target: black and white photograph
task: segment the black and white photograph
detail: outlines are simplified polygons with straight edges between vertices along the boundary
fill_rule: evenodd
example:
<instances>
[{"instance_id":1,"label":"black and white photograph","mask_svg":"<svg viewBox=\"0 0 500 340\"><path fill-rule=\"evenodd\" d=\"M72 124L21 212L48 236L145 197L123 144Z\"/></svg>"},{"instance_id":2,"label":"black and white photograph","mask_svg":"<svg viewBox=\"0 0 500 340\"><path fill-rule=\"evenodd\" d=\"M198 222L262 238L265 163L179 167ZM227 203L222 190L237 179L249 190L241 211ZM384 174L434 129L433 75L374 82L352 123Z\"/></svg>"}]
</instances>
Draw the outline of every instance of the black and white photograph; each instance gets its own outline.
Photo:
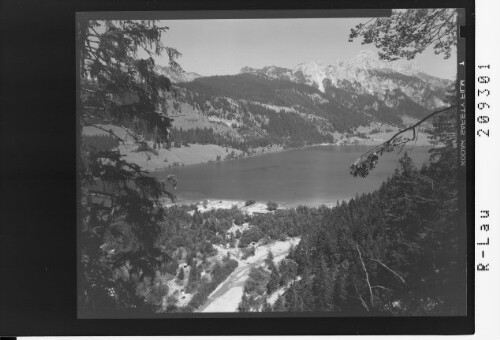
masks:
<instances>
[{"instance_id":1,"label":"black and white photograph","mask_svg":"<svg viewBox=\"0 0 500 340\"><path fill-rule=\"evenodd\" d=\"M466 162L461 160L459 26L464 10L451 8L338 11L338 16L186 17L159 12L155 16L88 13L76 13L77 173L77 318L148 317L188 317L205 313L272 317L294 315L421 317L467 315L467 267L464 177L459 175Z\"/></svg>"}]
</instances>

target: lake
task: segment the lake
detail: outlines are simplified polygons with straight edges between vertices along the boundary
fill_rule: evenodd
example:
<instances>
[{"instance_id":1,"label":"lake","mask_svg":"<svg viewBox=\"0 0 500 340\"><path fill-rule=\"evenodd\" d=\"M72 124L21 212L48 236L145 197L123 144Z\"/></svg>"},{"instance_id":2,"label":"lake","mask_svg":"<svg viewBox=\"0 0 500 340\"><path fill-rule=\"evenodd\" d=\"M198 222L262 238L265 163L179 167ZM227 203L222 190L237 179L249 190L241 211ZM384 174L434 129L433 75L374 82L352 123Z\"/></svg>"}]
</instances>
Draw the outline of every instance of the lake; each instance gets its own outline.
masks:
<instances>
[{"instance_id":1,"label":"lake","mask_svg":"<svg viewBox=\"0 0 500 340\"><path fill-rule=\"evenodd\" d=\"M354 178L349 173L349 166L372 146L347 146L327 145L285 151L227 161L192 165L156 172L154 176L161 178L173 173L178 178L178 185L174 193L180 201L198 201L206 199L271 201L292 206L300 204L314 206L322 204L331 205L337 201L348 200L358 194L371 192L379 188L382 182L392 175L398 164L398 160L403 155L396 152L382 155L376 168L365 178ZM416 147L407 151L419 168L429 158L428 147Z\"/></svg>"}]
</instances>

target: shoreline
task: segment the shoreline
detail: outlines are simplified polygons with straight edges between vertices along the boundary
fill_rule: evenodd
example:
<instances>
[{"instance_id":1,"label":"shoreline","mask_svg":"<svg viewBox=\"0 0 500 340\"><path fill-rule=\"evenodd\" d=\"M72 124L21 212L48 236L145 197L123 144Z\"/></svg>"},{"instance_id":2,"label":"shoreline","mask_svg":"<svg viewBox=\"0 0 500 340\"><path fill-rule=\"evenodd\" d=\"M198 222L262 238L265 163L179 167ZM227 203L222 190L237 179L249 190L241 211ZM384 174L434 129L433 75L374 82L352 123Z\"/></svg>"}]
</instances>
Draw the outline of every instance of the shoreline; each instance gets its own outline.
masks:
<instances>
[{"instance_id":1,"label":"shoreline","mask_svg":"<svg viewBox=\"0 0 500 340\"><path fill-rule=\"evenodd\" d=\"M228 161L254 157L281 152L298 150L321 146L375 146L381 144L393 135L395 127L390 127L390 132L386 127L384 132L369 134L371 125L368 127L358 127L356 131L364 134L366 138L355 136L343 136L337 133L334 137L337 142L319 143L287 148L282 145L274 144L267 146L254 148L247 152L227 146L222 146L214 144L189 144L177 148L163 149L158 149L148 155L143 152L136 152L137 144L132 141L128 134L128 129L117 126L100 124L105 128L109 129L128 142L125 144L120 144L117 148L128 162L138 165L147 171L156 172L164 171L168 169L177 169L187 166L211 163L218 163ZM428 133L420 132L420 136L419 140L414 142L413 147L427 147L431 146ZM102 131L90 126L86 126L82 133L89 136L96 135L104 135ZM153 148L154 142L148 141L149 148Z\"/></svg>"},{"instance_id":2,"label":"shoreline","mask_svg":"<svg viewBox=\"0 0 500 340\"><path fill-rule=\"evenodd\" d=\"M268 146L251 149L250 153L229 147L212 144L192 144L176 148L155 150L156 154L151 153L148 155L143 152L136 152L137 144L128 140L127 145L120 144L117 149L121 152L126 161L139 165L145 170L151 172L159 172L171 169L178 169L187 166L211 163L219 163L227 161L242 159L289 151L306 149L321 146L337 146L342 147L351 146L364 146L366 147L379 145L389 138L393 133L386 131L374 134L367 134L368 138L362 138L355 136L344 138L340 137L337 142L327 143L320 143L286 148L281 145L275 144ZM127 129L110 125L102 125L106 128L112 129L115 133L125 139L130 139L127 133ZM429 147L428 134L421 132L419 141L412 145L414 147ZM87 126L83 134L91 136L92 135L103 134L102 131ZM368 132L368 128L357 129L361 131ZM148 145L153 148L153 142L147 141Z\"/></svg>"},{"instance_id":3,"label":"shoreline","mask_svg":"<svg viewBox=\"0 0 500 340\"><path fill-rule=\"evenodd\" d=\"M319 202L290 203L284 202L273 202L278 205L276 210L270 211L267 208L267 202L259 201L247 206L245 205L246 201L242 200L232 199L184 199L173 202L166 198L162 202L162 207L183 206L196 205L199 211L203 213L203 212L220 209L231 209L235 207L239 210L250 215L272 213L273 211L282 210L295 209L299 206L304 206L310 208L317 208L324 206L331 208L337 206L337 201ZM338 200L340 203L344 201L348 202L351 198L348 199Z\"/></svg>"},{"instance_id":4,"label":"shoreline","mask_svg":"<svg viewBox=\"0 0 500 340\"><path fill-rule=\"evenodd\" d=\"M263 156L273 154L286 152L298 150L302 150L322 146L354 147L356 146L365 147L372 147L378 145L377 143L353 143L349 144L347 143L343 144L337 143L321 143L317 144L314 144L302 146L301 147L285 148L274 150L249 154L242 157L238 157L229 159L202 161L185 164L174 166L171 165L152 169L147 169L154 173L163 171L169 169L179 169L185 167L213 163L223 163L231 161ZM424 145L415 145L411 147L429 147L431 146L426 144ZM138 164L140 165L144 167L143 164Z\"/></svg>"}]
</instances>

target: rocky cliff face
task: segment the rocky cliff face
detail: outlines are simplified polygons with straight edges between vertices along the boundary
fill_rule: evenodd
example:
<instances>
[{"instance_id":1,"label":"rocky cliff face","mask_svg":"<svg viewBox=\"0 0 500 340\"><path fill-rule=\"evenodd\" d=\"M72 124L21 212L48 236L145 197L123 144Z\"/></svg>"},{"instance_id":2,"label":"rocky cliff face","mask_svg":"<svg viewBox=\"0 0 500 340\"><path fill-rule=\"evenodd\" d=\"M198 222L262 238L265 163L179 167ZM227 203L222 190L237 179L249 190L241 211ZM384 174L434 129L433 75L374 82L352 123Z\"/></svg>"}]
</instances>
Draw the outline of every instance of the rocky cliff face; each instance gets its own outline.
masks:
<instances>
[{"instance_id":1,"label":"rocky cliff face","mask_svg":"<svg viewBox=\"0 0 500 340\"><path fill-rule=\"evenodd\" d=\"M359 55L348 61L337 61L331 65L327 65L314 61L300 64L292 69L270 66L259 69L255 69L248 67L242 68L241 73L250 73L263 75L275 79L284 79L313 86L325 93L331 88L330 92L334 93L336 89L347 91L354 95L364 95L373 96L379 100L384 102L390 107L395 107L399 91L406 96L399 98L402 102L408 99L428 110L433 110L444 105L444 98L445 90L453 81L442 79L421 72L415 63L404 60L393 62L379 60L377 54L371 51L362 51Z\"/></svg>"},{"instance_id":2,"label":"rocky cliff face","mask_svg":"<svg viewBox=\"0 0 500 340\"><path fill-rule=\"evenodd\" d=\"M159 74L163 75L170 79L171 83L189 82L197 78L201 77L202 76L196 73L181 71L176 71L169 67L157 65L155 67L155 71Z\"/></svg>"}]
</instances>

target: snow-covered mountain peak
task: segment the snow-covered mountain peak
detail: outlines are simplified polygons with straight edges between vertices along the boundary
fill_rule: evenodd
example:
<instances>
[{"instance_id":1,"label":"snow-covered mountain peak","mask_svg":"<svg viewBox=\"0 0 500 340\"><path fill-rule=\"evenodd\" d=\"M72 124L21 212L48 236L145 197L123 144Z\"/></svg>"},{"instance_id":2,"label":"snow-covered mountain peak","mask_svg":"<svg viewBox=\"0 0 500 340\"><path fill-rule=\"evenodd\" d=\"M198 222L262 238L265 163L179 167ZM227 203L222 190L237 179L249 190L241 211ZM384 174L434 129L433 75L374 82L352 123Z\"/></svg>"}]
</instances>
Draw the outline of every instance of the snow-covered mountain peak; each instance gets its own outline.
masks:
<instances>
[{"instance_id":1,"label":"snow-covered mountain peak","mask_svg":"<svg viewBox=\"0 0 500 340\"><path fill-rule=\"evenodd\" d=\"M256 69L248 67L243 68L240 72L262 75L275 79L288 80L313 86L322 92L326 91L325 87L332 86L349 90L361 95L366 94L384 98L386 94L396 91L401 91L417 103L431 109L442 105L442 101L432 97L427 98L423 92L447 87L450 81L434 77L421 72L420 67L413 61L404 60L390 61L380 60L377 52L370 50L362 50L355 57L342 61L336 61L328 66L319 61L312 61L301 63L291 69L274 66L267 66L261 69Z\"/></svg>"},{"instance_id":2,"label":"snow-covered mountain peak","mask_svg":"<svg viewBox=\"0 0 500 340\"><path fill-rule=\"evenodd\" d=\"M307 83L316 87L321 91L324 92L323 80L328 77L328 66L326 66L322 63L318 61L310 61L297 65L292 71L294 77L298 80L305 78L306 82Z\"/></svg>"}]
</instances>

